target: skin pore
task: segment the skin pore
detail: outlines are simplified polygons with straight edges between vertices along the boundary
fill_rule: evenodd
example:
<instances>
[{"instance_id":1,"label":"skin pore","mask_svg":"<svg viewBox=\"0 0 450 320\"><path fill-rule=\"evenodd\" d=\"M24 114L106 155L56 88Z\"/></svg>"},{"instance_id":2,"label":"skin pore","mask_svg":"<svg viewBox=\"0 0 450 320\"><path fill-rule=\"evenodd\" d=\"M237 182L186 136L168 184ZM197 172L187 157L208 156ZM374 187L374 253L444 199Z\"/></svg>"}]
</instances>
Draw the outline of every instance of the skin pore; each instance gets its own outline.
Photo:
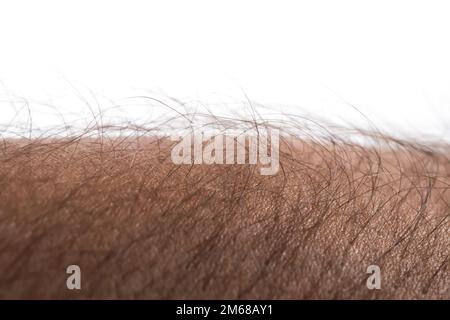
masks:
<instances>
[{"instance_id":1,"label":"skin pore","mask_svg":"<svg viewBox=\"0 0 450 320\"><path fill-rule=\"evenodd\" d=\"M170 151L175 143L168 139L149 137L141 139L113 137L102 140L79 137L74 139L30 140L4 139L0 157L0 264L2 272L0 279L0 298L94 298L261 299L284 298L304 299L331 298L417 298L446 299L450 298L448 270L450 253L449 221L450 183L448 153L430 152L412 144L383 149L351 144L282 139L280 146L280 171L274 176L259 175L257 165L245 164L177 165L170 162ZM382 290L369 290L366 286L366 267L378 264L382 275ZM66 267L75 264L81 268L81 290L67 290Z\"/></svg>"}]
</instances>

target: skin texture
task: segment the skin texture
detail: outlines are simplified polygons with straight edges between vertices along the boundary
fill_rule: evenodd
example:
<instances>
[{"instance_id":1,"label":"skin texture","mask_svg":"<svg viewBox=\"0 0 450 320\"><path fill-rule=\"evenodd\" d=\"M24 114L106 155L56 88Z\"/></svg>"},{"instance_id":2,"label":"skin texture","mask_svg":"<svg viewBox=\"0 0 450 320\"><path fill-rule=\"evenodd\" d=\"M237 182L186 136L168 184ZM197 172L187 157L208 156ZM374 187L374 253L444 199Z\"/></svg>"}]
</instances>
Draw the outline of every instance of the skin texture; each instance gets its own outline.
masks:
<instances>
[{"instance_id":1,"label":"skin texture","mask_svg":"<svg viewBox=\"0 0 450 320\"><path fill-rule=\"evenodd\" d=\"M414 144L384 139L384 147L370 147L342 141L286 138L281 141L279 173L270 177L258 174L258 165L174 165L170 160L171 141L164 138L127 138L115 137L96 139L82 137L21 140L5 139L0 150L0 299L100 298L145 299L410 299L450 299L450 265L450 167L447 148L431 152ZM81 266L82 290L66 290L66 267L72 264ZM366 287L367 267L374 264L381 267L382 290L370 290Z\"/></svg>"}]
</instances>

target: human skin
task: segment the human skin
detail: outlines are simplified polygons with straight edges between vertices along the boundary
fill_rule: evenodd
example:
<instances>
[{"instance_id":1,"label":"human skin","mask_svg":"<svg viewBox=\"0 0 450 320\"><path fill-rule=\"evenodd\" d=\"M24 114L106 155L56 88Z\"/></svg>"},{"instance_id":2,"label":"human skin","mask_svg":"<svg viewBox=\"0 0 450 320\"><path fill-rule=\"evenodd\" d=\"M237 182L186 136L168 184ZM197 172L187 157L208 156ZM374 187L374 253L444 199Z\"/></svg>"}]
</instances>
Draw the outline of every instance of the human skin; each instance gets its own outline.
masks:
<instances>
[{"instance_id":1,"label":"human skin","mask_svg":"<svg viewBox=\"0 0 450 320\"><path fill-rule=\"evenodd\" d=\"M71 298L174 299L444 299L450 299L449 265L450 261L450 166L447 151L425 151L413 143L377 148L333 141L285 140L281 143L279 172L271 177L258 174L258 165L175 165L170 160L171 142L167 139L152 137L138 139L115 137L100 140L78 137L37 140L4 139L0 151L0 299L67 299ZM368 290L366 268L371 265L379 265L383 283L380 290ZM81 270L81 290L68 290L66 267L77 264Z\"/></svg>"}]
</instances>

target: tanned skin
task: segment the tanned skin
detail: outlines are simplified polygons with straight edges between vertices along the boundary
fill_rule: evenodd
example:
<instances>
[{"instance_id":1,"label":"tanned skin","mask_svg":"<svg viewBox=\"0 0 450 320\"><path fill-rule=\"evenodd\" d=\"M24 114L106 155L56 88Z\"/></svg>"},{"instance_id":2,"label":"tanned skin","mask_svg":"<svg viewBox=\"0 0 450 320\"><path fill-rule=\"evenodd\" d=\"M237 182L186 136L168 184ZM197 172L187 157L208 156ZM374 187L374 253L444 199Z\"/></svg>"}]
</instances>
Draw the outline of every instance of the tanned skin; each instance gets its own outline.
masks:
<instances>
[{"instance_id":1,"label":"tanned skin","mask_svg":"<svg viewBox=\"0 0 450 320\"><path fill-rule=\"evenodd\" d=\"M0 299L122 298L127 299L399 299L450 299L450 168L448 148L431 151L412 143L384 139L386 145L378 147L328 139L283 138L280 149L280 171L271 177L258 174L258 165L174 165L169 158L173 142L166 138L148 136L139 138L112 136L101 139L78 136L69 138L37 139L3 139L0 153ZM366 285L368 265L379 265L383 284L380 290L369 290ZM66 267L77 264L81 269L81 290L68 290Z\"/></svg>"}]
</instances>

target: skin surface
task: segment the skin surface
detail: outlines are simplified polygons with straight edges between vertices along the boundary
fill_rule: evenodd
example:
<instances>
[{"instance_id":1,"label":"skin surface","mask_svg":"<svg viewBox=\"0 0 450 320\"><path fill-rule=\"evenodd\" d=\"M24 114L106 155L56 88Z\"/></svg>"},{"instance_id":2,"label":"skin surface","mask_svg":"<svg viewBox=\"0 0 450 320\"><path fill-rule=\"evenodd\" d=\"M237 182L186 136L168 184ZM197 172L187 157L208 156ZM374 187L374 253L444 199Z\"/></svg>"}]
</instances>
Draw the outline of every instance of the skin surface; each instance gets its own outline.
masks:
<instances>
[{"instance_id":1,"label":"skin surface","mask_svg":"<svg viewBox=\"0 0 450 320\"><path fill-rule=\"evenodd\" d=\"M450 166L447 151L426 152L413 144L396 143L394 147L378 148L336 141L327 142L302 139L286 139L281 142L279 172L272 176L261 176L256 165L175 165L169 160L172 143L168 139L111 137L100 140L80 137L71 139L4 140L0 149L0 299L102 298L147 299L376 299L450 299ZM66 268L73 263L81 267L82 290L68 290ZM368 265L381 266L382 290L369 290L366 286Z\"/></svg>"}]
</instances>

